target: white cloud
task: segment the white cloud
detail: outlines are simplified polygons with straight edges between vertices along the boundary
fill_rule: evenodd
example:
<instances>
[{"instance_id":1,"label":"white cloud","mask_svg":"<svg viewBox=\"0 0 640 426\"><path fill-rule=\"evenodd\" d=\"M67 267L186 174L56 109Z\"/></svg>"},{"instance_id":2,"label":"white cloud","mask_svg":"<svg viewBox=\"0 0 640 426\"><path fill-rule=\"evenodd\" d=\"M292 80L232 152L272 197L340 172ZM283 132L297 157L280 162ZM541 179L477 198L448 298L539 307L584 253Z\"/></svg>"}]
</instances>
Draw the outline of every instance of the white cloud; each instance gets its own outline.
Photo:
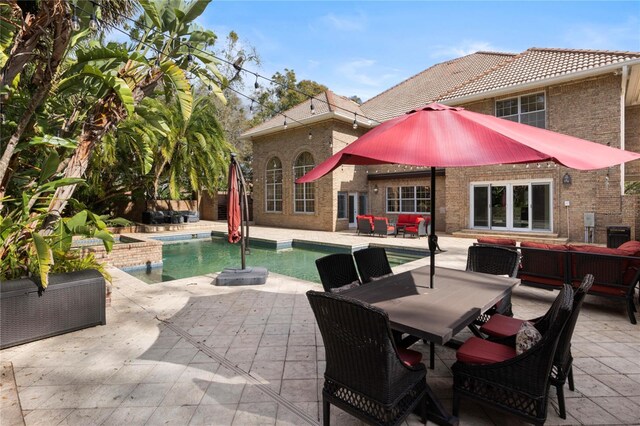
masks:
<instances>
[{"instance_id":1,"label":"white cloud","mask_svg":"<svg viewBox=\"0 0 640 426\"><path fill-rule=\"evenodd\" d=\"M480 51L492 51L503 52L508 50L498 48L489 42L481 41L464 40L455 45L438 45L432 46L429 57L436 59L443 59L454 58L468 55Z\"/></svg>"},{"instance_id":2,"label":"white cloud","mask_svg":"<svg viewBox=\"0 0 640 426\"><path fill-rule=\"evenodd\" d=\"M638 16L629 16L624 22L608 25L589 23L584 23L572 25L565 29L564 36L566 47L579 48L617 50L628 50L628 46L632 44L634 50L640 50L640 21Z\"/></svg>"},{"instance_id":3,"label":"white cloud","mask_svg":"<svg viewBox=\"0 0 640 426\"><path fill-rule=\"evenodd\" d=\"M338 16L331 13L320 18L321 22L335 30L349 32L360 32L366 30L366 17L361 13L355 16Z\"/></svg>"}]
</instances>

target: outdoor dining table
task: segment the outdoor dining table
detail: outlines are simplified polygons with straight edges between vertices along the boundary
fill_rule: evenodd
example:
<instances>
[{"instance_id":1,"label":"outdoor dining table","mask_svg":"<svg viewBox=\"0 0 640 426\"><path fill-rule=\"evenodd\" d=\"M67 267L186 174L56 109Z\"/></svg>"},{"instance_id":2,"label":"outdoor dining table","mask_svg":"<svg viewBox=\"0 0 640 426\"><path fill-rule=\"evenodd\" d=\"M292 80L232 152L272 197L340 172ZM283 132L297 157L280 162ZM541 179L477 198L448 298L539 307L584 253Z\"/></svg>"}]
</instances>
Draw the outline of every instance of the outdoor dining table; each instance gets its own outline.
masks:
<instances>
[{"instance_id":1,"label":"outdoor dining table","mask_svg":"<svg viewBox=\"0 0 640 426\"><path fill-rule=\"evenodd\" d=\"M410 334L433 343L444 344L451 340L453 336L471 324L480 315L488 310L500 300L509 294L513 288L519 284L520 279L440 267L435 268L434 288L430 288L429 279L429 265L389 276L343 292L344 295L366 302L382 309L388 314L391 326L395 330Z\"/></svg>"},{"instance_id":2,"label":"outdoor dining table","mask_svg":"<svg viewBox=\"0 0 640 426\"><path fill-rule=\"evenodd\" d=\"M391 327L395 330L438 344L448 344L456 334L472 324L477 317L488 310L497 302L507 295L520 283L519 279L440 267L435 267L434 287L430 289L430 268L429 265L386 277L346 291L341 294L369 303L382 309L388 314ZM458 419L447 412L433 393L429 389L429 418L439 424L458 424ZM433 344L431 346L431 368L433 368Z\"/></svg>"}]
</instances>

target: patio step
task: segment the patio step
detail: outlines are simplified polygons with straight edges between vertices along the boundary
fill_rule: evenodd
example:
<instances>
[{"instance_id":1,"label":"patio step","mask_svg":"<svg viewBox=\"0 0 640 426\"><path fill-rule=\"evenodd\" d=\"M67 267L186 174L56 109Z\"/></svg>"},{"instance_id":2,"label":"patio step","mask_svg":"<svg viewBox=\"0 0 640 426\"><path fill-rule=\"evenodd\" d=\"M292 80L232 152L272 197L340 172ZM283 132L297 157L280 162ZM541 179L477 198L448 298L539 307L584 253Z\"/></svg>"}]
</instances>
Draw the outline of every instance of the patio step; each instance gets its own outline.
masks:
<instances>
[{"instance_id":1,"label":"patio step","mask_svg":"<svg viewBox=\"0 0 640 426\"><path fill-rule=\"evenodd\" d=\"M0 409L2 413L2 424L19 426L20 425L25 425L25 423L22 411L13 369L13 364L10 362L2 362L1 366L0 381L0 389L2 389L2 398L0 398Z\"/></svg>"},{"instance_id":2,"label":"patio step","mask_svg":"<svg viewBox=\"0 0 640 426\"><path fill-rule=\"evenodd\" d=\"M552 244L566 244L569 240L564 237L559 237L557 233L529 233L503 232L492 230L462 229L462 230L454 232L450 235L455 237L475 239L484 237L513 239L519 242L525 241L532 242L536 242Z\"/></svg>"}]
</instances>

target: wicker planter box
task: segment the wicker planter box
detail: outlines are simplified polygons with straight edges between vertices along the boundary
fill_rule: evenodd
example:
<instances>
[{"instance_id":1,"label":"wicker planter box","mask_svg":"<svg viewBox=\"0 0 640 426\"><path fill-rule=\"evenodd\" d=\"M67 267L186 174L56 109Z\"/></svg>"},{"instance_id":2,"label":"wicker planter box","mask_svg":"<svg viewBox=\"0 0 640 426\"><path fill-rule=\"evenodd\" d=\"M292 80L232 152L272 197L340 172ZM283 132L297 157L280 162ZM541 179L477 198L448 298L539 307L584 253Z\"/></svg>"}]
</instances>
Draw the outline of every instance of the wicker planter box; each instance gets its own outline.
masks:
<instances>
[{"instance_id":1,"label":"wicker planter box","mask_svg":"<svg viewBox=\"0 0 640 426\"><path fill-rule=\"evenodd\" d=\"M52 274L47 288L41 296L38 295L38 287L31 279L24 279L0 282L0 349L25 343L93 326L106 324L105 309L105 281L102 275L95 269L62 274Z\"/></svg>"}]
</instances>

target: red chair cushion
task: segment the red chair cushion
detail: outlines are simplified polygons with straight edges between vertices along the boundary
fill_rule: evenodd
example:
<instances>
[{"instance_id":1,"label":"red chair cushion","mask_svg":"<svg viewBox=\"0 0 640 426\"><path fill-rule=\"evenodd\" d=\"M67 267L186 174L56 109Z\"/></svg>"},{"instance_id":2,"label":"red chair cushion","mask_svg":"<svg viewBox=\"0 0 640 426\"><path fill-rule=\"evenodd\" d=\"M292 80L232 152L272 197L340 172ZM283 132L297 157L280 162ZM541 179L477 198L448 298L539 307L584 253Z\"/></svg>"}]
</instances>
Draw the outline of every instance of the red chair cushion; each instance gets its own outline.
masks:
<instances>
[{"instance_id":1,"label":"red chair cushion","mask_svg":"<svg viewBox=\"0 0 640 426\"><path fill-rule=\"evenodd\" d=\"M486 238L478 238L477 241L480 244L501 245L502 246L516 247L516 240L512 239L498 238L484 237Z\"/></svg>"},{"instance_id":2,"label":"red chair cushion","mask_svg":"<svg viewBox=\"0 0 640 426\"><path fill-rule=\"evenodd\" d=\"M490 364L507 360L516 356L516 352L514 348L479 338L474 336L470 338L457 350L456 355L457 360L464 363L473 364Z\"/></svg>"},{"instance_id":3,"label":"red chair cushion","mask_svg":"<svg viewBox=\"0 0 640 426\"><path fill-rule=\"evenodd\" d=\"M528 242L524 241L520 243L520 247L529 248L534 248L551 250L562 251L567 251L568 249L566 245L558 245L542 243L532 242Z\"/></svg>"},{"instance_id":4,"label":"red chair cushion","mask_svg":"<svg viewBox=\"0 0 640 426\"><path fill-rule=\"evenodd\" d=\"M422 353L412 350L404 348L397 348L397 352L401 360L405 365L410 366L415 366L421 362L422 358Z\"/></svg>"},{"instance_id":5,"label":"red chair cushion","mask_svg":"<svg viewBox=\"0 0 640 426\"><path fill-rule=\"evenodd\" d=\"M624 243L617 248L618 250L626 252L628 256L631 256L640 257L640 241L636 241L632 240L633 241L628 241Z\"/></svg>"},{"instance_id":6,"label":"red chair cushion","mask_svg":"<svg viewBox=\"0 0 640 426\"><path fill-rule=\"evenodd\" d=\"M486 323L481 326L480 331L483 333L493 337L507 337L516 335L520 328L524 320L519 319L499 314L494 314Z\"/></svg>"}]
</instances>

